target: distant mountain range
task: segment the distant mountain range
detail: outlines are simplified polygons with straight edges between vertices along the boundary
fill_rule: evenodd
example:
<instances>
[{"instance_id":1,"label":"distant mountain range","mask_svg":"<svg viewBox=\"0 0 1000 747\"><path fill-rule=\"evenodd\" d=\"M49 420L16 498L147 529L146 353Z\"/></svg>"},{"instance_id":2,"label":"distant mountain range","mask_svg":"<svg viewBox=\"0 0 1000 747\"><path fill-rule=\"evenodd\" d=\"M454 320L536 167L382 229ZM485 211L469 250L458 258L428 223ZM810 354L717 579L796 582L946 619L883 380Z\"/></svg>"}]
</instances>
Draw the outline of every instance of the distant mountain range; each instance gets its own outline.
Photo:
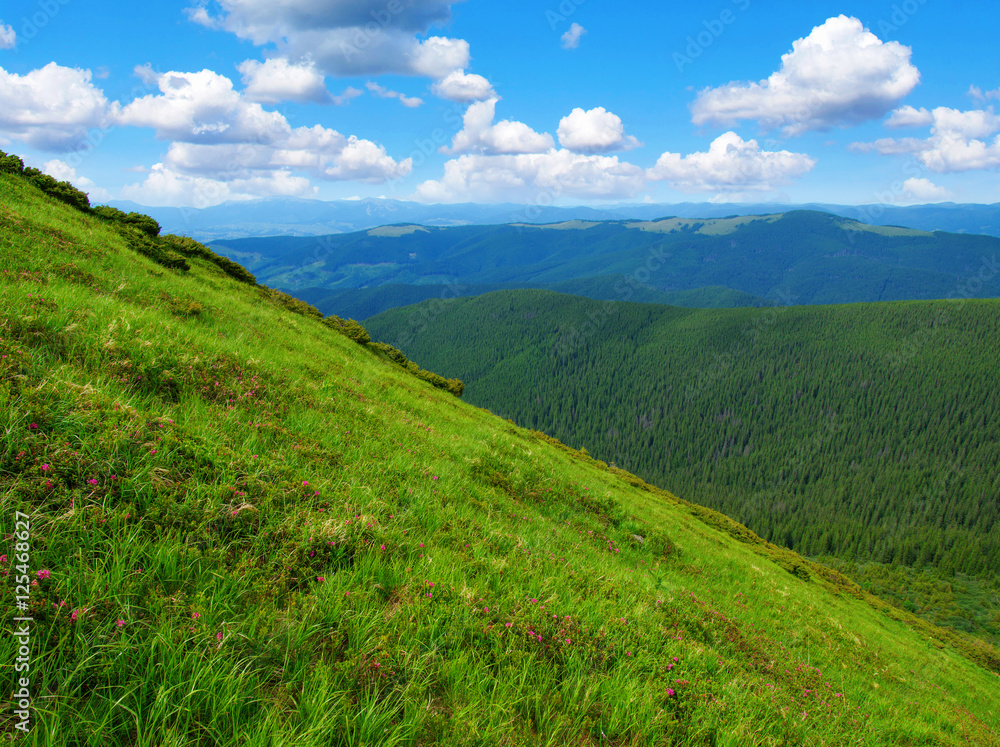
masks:
<instances>
[{"instance_id":1,"label":"distant mountain range","mask_svg":"<svg viewBox=\"0 0 1000 747\"><path fill-rule=\"evenodd\" d=\"M433 298L472 296L499 289L540 288L598 299L652 302L697 307L829 304L874 301L1000 296L1000 238L869 225L823 212L797 211L769 215L697 220L677 218L654 221L573 221L544 225L522 224L451 227L400 225L321 237L274 237L215 241L212 248L251 270L261 282L306 300L325 313L363 319L385 310Z\"/></svg>"},{"instance_id":2,"label":"distant mountain range","mask_svg":"<svg viewBox=\"0 0 1000 747\"><path fill-rule=\"evenodd\" d=\"M774 203L740 204L689 203L671 204L625 204L602 207L550 207L510 204L455 204L433 205L388 199L322 201L288 197L273 197L249 201L234 201L203 209L142 206L129 201L114 201L111 205L123 210L145 213L157 219L166 232L187 235L202 241L265 236L310 236L358 231L387 224L412 223L429 226L484 225L514 223L552 223L570 220L650 220L664 217L705 218L774 213L798 209L818 210L874 224L896 225L924 230L1000 235L1000 205L944 203L901 207L875 204L854 206L814 203L794 206Z\"/></svg>"}]
</instances>

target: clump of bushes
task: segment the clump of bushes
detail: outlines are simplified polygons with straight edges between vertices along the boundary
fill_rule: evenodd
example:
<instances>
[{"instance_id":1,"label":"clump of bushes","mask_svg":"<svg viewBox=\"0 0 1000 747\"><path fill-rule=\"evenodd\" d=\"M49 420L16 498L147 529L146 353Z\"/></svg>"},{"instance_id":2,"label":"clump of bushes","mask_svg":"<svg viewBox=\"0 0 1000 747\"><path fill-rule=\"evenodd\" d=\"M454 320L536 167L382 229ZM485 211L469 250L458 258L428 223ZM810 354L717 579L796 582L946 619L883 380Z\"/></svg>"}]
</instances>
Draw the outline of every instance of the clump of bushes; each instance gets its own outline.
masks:
<instances>
[{"instance_id":1,"label":"clump of bushes","mask_svg":"<svg viewBox=\"0 0 1000 747\"><path fill-rule=\"evenodd\" d=\"M92 210L93 214L103 219L126 226L134 227L151 238L158 238L161 228L157 221L149 216L135 212L128 213L109 206L98 206Z\"/></svg>"},{"instance_id":2,"label":"clump of bushes","mask_svg":"<svg viewBox=\"0 0 1000 747\"><path fill-rule=\"evenodd\" d=\"M458 379L447 379L435 373L422 369L407 358L403 352L392 346L381 342L372 342L369 334L361 324L351 319L346 320L331 314L322 320L325 325L343 334L358 343L367 347L380 356L403 368L418 378L455 395L461 397L464 391L464 383Z\"/></svg>"},{"instance_id":3,"label":"clump of bushes","mask_svg":"<svg viewBox=\"0 0 1000 747\"><path fill-rule=\"evenodd\" d=\"M305 317L312 318L322 321L324 316L318 309L303 301L278 290L259 285L262 297L279 307Z\"/></svg>"},{"instance_id":4,"label":"clump of bushes","mask_svg":"<svg viewBox=\"0 0 1000 747\"><path fill-rule=\"evenodd\" d=\"M150 237L147 233L134 226L124 224L119 227L119 231L126 243L132 250L145 256L162 266L184 272L190 270L190 266L182 256L171 249L163 242L155 238Z\"/></svg>"},{"instance_id":5,"label":"clump of bushes","mask_svg":"<svg viewBox=\"0 0 1000 747\"><path fill-rule=\"evenodd\" d=\"M237 263L214 252L210 248L191 238L172 234L161 236L162 241L170 245L173 250L186 256L194 256L202 258L214 264L226 274L240 282L252 285L257 285L256 277L245 268Z\"/></svg>"},{"instance_id":6,"label":"clump of bushes","mask_svg":"<svg viewBox=\"0 0 1000 747\"><path fill-rule=\"evenodd\" d=\"M6 153L0 149L0 173L8 173L18 175L23 173L24 168L23 161L18 157L14 155Z\"/></svg>"},{"instance_id":7,"label":"clump of bushes","mask_svg":"<svg viewBox=\"0 0 1000 747\"><path fill-rule=\"evenodd\" d=\"M106 205L91 207L88 195L65 181L59 181L35 168L25 167L21 158L0 150L0 172L24 177L48 195L114 225L131 249L168 268L187 271L191 268L183 257L197 256L214 264L230 277L251 285L257 285L255 276L238 264L217 254L210 249L191 238L173 235L160 236L161 226L153 217L137 212L125 212Z\"/></svg>"},{"instance_id":8,"label":"clump of bushes","mask_svg":"<svg viewBox=\"0 0 1000 747\"><path fill-rule=\"evenodd\" d=\"M25 167L21 158L0 150L0 173L6 173L23 176L48 195L85 212L90 210L89 196L76 188L67 181L60 181L32 167Z\"/></svg>"},{"instance_id":9,"label":"clump of bushes","mask_svg":"<svg viewBox=\"0 0 1000 747\"><path fill-rule=\"evenodd\" d=\"M323 319L323 323L327 326L345 335L361 345L365 345L371 342L370 336L366 329L359 323L352 319L343 319L335 315L330 315Z\"/></svg>"}]
</instances>

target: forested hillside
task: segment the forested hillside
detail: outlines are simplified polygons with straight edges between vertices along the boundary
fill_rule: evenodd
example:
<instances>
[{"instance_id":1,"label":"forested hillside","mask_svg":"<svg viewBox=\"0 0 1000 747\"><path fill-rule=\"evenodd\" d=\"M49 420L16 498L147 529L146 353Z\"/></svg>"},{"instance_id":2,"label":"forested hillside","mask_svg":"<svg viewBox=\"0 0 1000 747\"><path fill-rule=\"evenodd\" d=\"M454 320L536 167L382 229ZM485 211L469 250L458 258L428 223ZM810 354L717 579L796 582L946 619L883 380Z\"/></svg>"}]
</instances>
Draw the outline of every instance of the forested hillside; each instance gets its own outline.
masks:
<instances>
[{"instance_id":1,"label":"forested hillside","mask_svg":"<svg viewBox=\"0 0 1000 747\"><path fill-rule=\"evenodd\" d=\"M517 291L391 311L367 321L374 337L395 342L419 363L466 381L466 398L522 425L541 430L691 500L721 510L768 539L808 555L835 555L847 560L870 560L995 578L1000 571L1000 375L995 345L1000 336L1000 301L928 302L758 309L696 310L594 301L540 291Z\"/></svg>"},{"instance_id":2,"label":"forested hillside","mask_svg":"<svg viewBox=\"0 0 1000 747\"><path fill-rule=\"evenodd\" d=\"M651 302L700 307L817 304L966 297L1000 297L1000 238L931 232L864 224L818 211L797 211L783 214L699 220L672 218L650 221L578 221L542 226L522 224L439 228L413 225L387 226L358 233L313 237L274 237L214 242L212 248L249 268L266 284L307 299L323 312L362 318L377 312L431 298L446 299L506 288L540 288L605 300Z\"/></svg>"}]
</instances>

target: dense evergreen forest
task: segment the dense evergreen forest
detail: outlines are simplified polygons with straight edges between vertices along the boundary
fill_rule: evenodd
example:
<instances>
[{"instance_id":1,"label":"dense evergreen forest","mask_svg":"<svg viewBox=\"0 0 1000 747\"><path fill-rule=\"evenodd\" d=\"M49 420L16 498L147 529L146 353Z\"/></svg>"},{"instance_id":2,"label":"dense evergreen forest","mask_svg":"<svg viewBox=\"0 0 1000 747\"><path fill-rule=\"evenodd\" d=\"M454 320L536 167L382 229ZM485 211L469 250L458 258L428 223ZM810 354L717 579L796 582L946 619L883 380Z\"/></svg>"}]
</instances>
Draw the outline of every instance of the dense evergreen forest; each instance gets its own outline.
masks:
<instances>
[{"instance_id":1,"label":"dense evergreen forest","mask_svg":"<svg viewBox=\"0 0 1000 747\"><path fill-rule=\"evenodd\" d=\"M425 304L387 312L366 321L372 337L395 344L420 364L466 383L466 399L637 474L686 498L722 511L768 539L810 556L833 555L851 563L869 561L988 577L1000 574L1000 378L995 349L1000 335L1000 301L947 301L753 309L684 309L642 304L601 302L542 291L502 291L475 298Z\"/></svg>"}]
</instances>

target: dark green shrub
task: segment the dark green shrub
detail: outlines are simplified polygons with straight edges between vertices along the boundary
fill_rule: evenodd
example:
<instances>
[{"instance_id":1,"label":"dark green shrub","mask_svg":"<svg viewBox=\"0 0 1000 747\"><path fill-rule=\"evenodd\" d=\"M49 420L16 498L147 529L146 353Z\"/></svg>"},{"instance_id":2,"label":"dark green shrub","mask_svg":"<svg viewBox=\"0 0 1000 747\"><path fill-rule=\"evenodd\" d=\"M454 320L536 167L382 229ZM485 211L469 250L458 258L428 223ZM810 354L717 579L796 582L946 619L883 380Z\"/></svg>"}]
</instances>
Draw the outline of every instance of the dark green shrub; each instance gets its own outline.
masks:
<instances>
[{"instance_id":1,"label":"dark green shrub","mask_svg":"<svg viewBox=\"0 0 1000 747\"><path fill-rule=\"evenodd\" d=\"M135 212L130 212L123 217L122 222L128 225L133 226L141 231L151 238L155 238L159 236L161 228L157 221L149 216Z\"/></svg>"},{"instance_id":2,"label":"dark green shrub","mask_svg":"<svg viewBox=\"0 0 1000 747\"><path fill-rule=\"evenodd\" d=\"M130 225L123 225L119 229L128 246L133 250L147 257L162 266L183 271L190 271L190 266L181 255L170 249L168 245L157 239L152 238L146 233Z\"/></svg>"},{"instance_id":3,"label":"dark green shrub","mask_svg":"<svg viewBox=\"0 0 1000 747\"><path fill-rule=\"evenodd\" d=\"M403 353L394 347L386 343L378 342L374 342L367 345L373 350L397 364L407 369L410 362Z\"/></svg>"},{"instance_id":4,"label":"dark green shrub","mask_svg":"<svg viewBox=\"0 0 1000 747\"><path fill-rule=\"evenodd\" d=\"M0 149L0 173L7 173L21 175L24 169L23 161L18 157L14 155L6 153Z\"/></svg>"},{"instance_id":5,"label":"dark green shrub","mask_svg":"<svg viewBox=\"0 0 1000 747\"><path fill-rule=\"evenodd\" d=\"M101 218L110 221L122 223L127 214L120 210L106 205L102 205L92 208L92 213Z\"/></svg>"},{"instance_id":6,"label":"dark green shrub","mask_svg":"<svg viewBox=\"0 0 1000 747\"><path fill-rule=\"evenodd\" d=\"M261 293L264 298L279 307L300 315L312 318L319 320L323 320L323 315L314 307L301 300L275 289L265 287L261 286Z\"/></svg>"},{"instance_id":7,"label":"dark green shrub","mask_svg":"<svg viewBox=\"0 0 1000 747\"><path fill-rule=\"evenodd\" d=\"M226 274L240 282L256 286L256 277L245 268L232 260L217 254L208 247L189 237L170 234L160 237L162 241L166 242L172 249L182 255L201 257L214 264Z\"/></svg>"},{"instance_id":8,"label":"dark green shrub","mask_svg":"<svg viewBox=\"0 0 1000 747\"><path fill-rule=\"evenodd\" d=\"M371 339L369 334L365 328L359 323L352 319L343 319L335 315L330 315L323 319L323 323L329 327L338 331L358 343L364 345L370 343Z\"/></svg>"},{"instance_id":9,"label":"dark green shrub","mask_svg":"<svg viewBox=\"0 0 1000 747\"><path fill-rule=\"evenodd\" d=\"M23 168L23 174L36 186L50 196L85 212L90 210L89 198L86 193L82 192L66 181L59 181L33 167ZM16 169L16 164L11 166Z\"/></svg>"}]
</instances>

